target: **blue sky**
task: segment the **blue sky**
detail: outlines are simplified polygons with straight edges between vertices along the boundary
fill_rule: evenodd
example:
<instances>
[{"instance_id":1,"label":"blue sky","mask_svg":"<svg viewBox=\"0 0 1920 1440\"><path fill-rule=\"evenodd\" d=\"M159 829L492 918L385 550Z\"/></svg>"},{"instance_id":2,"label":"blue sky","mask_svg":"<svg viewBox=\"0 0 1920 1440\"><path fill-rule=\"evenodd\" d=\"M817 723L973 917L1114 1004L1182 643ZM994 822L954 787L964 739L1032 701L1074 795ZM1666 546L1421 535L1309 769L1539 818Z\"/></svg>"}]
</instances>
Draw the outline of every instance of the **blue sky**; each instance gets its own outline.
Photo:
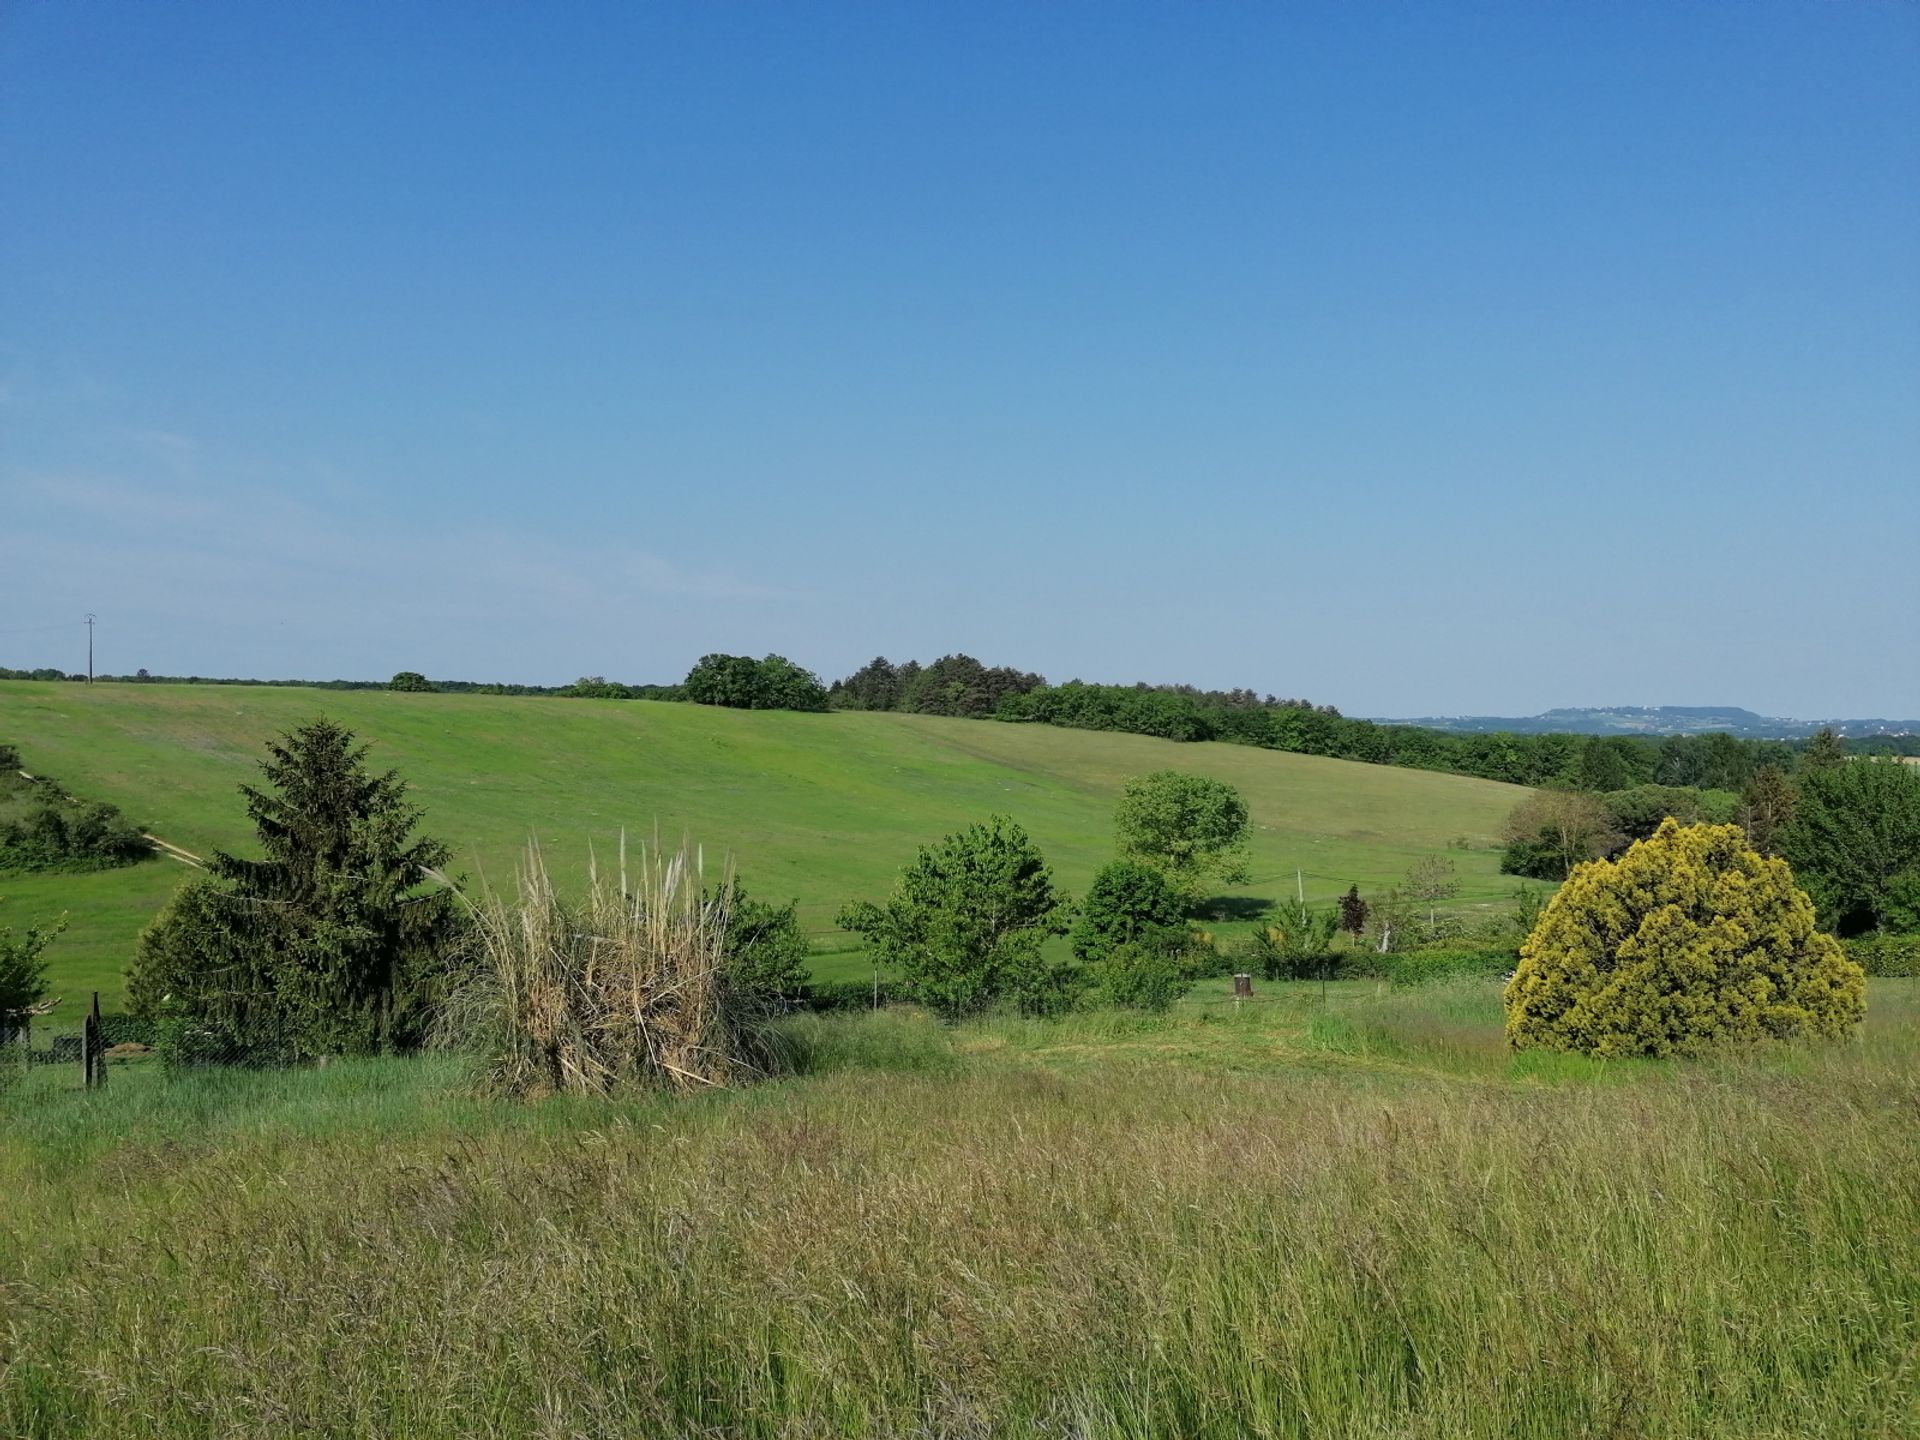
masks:
<instances>
[{"instance_id":1,"label":"blue sky","mask_svg":"<svg viewBox=\"0 0 1920 1440\"><path fill-rule=\"evenodd\" d=\"M80 613L97 611L102 669L255 675L671 680L704 651L784 652L832 678L870 658L964 651L1052 676L1252 686L1374 714L1527 713L1558 704L1730 702L1797 716L1920 714L1920 9L1904 4L1277 5L149 5L23 0L0 8L0 664L81 663Z\"/></svg>"}]
</instances>

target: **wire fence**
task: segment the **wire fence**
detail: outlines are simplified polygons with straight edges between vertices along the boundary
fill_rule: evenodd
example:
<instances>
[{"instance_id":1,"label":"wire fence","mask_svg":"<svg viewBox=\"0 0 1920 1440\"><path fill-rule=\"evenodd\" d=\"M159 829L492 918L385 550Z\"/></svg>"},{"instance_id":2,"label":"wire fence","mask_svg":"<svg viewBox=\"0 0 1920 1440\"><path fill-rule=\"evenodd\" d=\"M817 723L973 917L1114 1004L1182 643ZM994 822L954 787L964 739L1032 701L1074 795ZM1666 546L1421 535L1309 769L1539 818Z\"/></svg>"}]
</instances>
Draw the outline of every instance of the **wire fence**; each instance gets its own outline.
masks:
<instances>
[{"instance_id":1,"label":"wire fence","mask_svg":"<svg viewBox=\"0 0 1920 1440\"><path fill-rule=\"evenodd\" d=\"M80 1015L27 1017L0 1022L0 1094L17 1093L25 1086L36 1092L102 1088L119 1076L200 1071L216 1068L278 1069L313 1063L318 1058L304 1053L290 1028L270 1021L224 1022L149 1018L99 1012L97 1006Z\"/></svg>"},{"instance_id":2,"label":"wire fence","mask_svg":"<svg viewBox=\"0 0 1920 1440\"><path fill-rule=\"evenodd\" d=\"M85 1015L63 1022L35 1016L18 1016L0 1020L0 1092L14 1091L27 1082L36 1082L39 1088L93 1088L104 1080L109 1044L106 1038L116 1017L102 1017L96 1004Z\"/></svg>"}]
</instances>

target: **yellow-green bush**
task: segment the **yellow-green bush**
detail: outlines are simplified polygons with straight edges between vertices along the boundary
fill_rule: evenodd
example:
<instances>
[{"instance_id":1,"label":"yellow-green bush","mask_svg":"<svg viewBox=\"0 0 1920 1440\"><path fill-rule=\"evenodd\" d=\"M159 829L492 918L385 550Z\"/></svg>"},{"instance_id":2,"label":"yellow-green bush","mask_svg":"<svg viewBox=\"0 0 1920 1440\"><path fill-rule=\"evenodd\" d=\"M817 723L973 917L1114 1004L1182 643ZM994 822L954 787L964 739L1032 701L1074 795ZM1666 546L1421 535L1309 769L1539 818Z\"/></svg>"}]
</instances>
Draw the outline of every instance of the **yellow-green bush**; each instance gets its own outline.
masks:
<instances>
[{"instance_id":1,"label":"yellow-green bush","mask_svg":"<svg viewBox=\"0 0 1920 1440\"><path fill-rule=\"evenodd\" d=\"M1651 837L1634 845L1616 861L1592 861L1575 869L1523 943L1518 967L1505 992L1508 1037L1515 1047L1576 1051L1601 1056L1696 1054L1723 1044L1771 1038L1838 1037L1858 1025L1864 1010L1865 974L1832 937L1816 931L1813 905L1784 861L1760 857L1737 826L1681 825L1668 818Z\"/></svg>"}]
</instances>

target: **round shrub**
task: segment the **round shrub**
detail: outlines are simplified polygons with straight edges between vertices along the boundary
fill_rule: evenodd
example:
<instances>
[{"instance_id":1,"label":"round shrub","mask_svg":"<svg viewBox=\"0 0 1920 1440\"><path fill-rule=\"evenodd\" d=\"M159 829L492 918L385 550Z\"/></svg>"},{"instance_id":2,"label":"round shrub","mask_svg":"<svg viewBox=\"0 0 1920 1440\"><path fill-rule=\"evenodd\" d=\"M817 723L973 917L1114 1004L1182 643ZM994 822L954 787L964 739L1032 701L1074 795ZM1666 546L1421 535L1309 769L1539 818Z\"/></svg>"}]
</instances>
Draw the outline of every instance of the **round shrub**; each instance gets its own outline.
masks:
<instances>
[{"instance_id":1,"label":"round shrub","mask_svg":"<svg viewBox=\"0 0 1920 1440\"><path fill-rule=\"evenodd\" d=\"M1816 931L1813 905L1784 861L1758 856L1737 826L1682 825L1670 819L1615 861L1596 860L1576 867L1522 945L1519 964L1505 991L1507 1036L1515 1047L1576 1051L1598 1056L1691 1055L1725 1044L1771 1038L1838 1037L1859 1023L1864 1009L1864 973L1832 937Z\"/></svg>"},{"instance_id":2,"label":"round shrub","mask_svg":"<svg viewBox=\"0 0 1920 1440\"><path fill-rule=\"evenodd\" d=\"M1096 1000L1107 1005L1158 1012L1166 1010L1190 990L1193 981L1180 953L1161 944L1128 942L1114 948L1089 967Z\"/></svg>"},{"instance_id":3,"label":"round shrub","mask_svg":"<svg viewBox=\"0 0 1920 1440\"><path fill-rule=\"evenodd\" d=\"M1073 952L1082 963L1098 963L1120 946L1144 942L1172 949L1184 941L1184 899L1158 869L1135 861L1118 860L1106 864L1096 875L1082 903L1070 936Z\"/></svg>"}]
</instances>

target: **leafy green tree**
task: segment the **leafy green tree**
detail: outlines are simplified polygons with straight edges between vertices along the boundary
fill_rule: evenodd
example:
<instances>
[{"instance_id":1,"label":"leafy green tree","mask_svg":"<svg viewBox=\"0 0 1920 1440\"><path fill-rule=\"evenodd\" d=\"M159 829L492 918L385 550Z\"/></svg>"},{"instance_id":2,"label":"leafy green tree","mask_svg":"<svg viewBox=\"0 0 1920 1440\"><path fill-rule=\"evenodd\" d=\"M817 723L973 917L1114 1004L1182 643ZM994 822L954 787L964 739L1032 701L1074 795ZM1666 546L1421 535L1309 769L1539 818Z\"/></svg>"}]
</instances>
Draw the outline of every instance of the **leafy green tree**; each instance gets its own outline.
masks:
<instances>
[{"instance_id":1,"label":"leafy green tree","mask_svg":"<svg viewBox=\"0 0 1920 1440\"><path fill-rule=\"evenodd\" d=\"M1185 903L1159 870L1137 862L1119 860L1108 863L1097 873L1081 905L1070 936L1074 955L1084 963L1098 963L1124 944L1179 951L1186 943Z\"/></svg>"},{"instance_id":2,"label":"leafy green tree","mask_svg":"<svg viewBox=\"0 0 1920 1440\"><path fill-rule=\"evenodd\" d=\"M1920 866L1898 873L1888 883L1885 905L1882 912L1883 928L1891 933L1906 936L1920 936Z\"/></svg>"},{"instance_id":3,"label":"leafy green tree","mask_svg":"<svg viewBox=\"0 0 1920 1440\"><path fill-rule=\"evenodd\" d=\"M1429 927L1436 923L1436 907L1442 901L1453 898L1459 891L1457 871L1453 861L1443 857L1431 856L1421 860L1408 870L1403 885L1404 892L1413 899L1427 905Z\"/></svg>"},{"instance_id":4,"label":"leafy green tree","mask_svg":"<svg viewBox=\"0 0 1920 1440\"><path fill-rule=\"evenodd\" d=\"M434 686L424 675L415 671L402 671L395 674L389 682L387 688L392 691L420 693L433 692Z\"/></svg>"},{"instance_id":5,"label":"leafy green tree","mask_svg":"<svg viewBox=\"0 0 1920 1440\"><path fill-rule=\"evenodd\" d=\"M817 712L827 709L827 691L816 675L783 656L770 654L758 662L754 708Z\"/></svg>"},{"instance_id":6,"label":"leafy green tree","mask_svg":"<svg viewBox=\"0 0 1920 1440\"><path fill-rule=\"evenodd\" d=\"M1213 778L1167 770L1127 780L1115 816L1119 856L1159 869L1190 906L1196 905L1217 887L1244 883L1249 876L1245 858L1250 821L1245 800L1233 786Z\"/></svg>"},{"instance_id":7,"label":"leafy green tree","mask_svg":"<svg viewBox=\"0 0 1920 1440\"><path fill-rule=\"evenodd\" d=\"M1555 880L1563 879L1579 864L1611 852L1621 842L1608 810L1601 798L1581 792L1541 790L1525 798L1511 811L1505 826L1505 848L1501 868L1505 873Z\"/></svg>"},{"instance_id":8,"label":"leafy green tree","mask_svg":"<svg viewBox=\"0 0 1920 1440\"><path fill-rule=\"evenodd\" d=\"M1859 760L1804 769L1799 777L1795 810L1781 838L1781 851L1814 899L1824 925L1843 936L1900 924L1905 906L1899 903L1906 876L1920 877L1920 768L1891 760Z\"/></svg>"},{"instance_id":9,"label":"leafy green tree","mask_svg":"<svg viewBox=\"0 0 1920 1440\"><path fill-rule=\"evenodd\" d=\"M816 676L785 657L771 654L758 661L746 656L710 654L701 658L688 674L681 688L686 701L732 708L819 711L827 708L827 691Z\"/></svg>"},{"instance_id":10,"label":"leafy green tree","mask_svg":"<svg viewBox=\"0 0 1920 1440\"><path fill-rule=\"evenodd\" d=\"M700 657L683 681L683 693L689 702L735 708L753 708L759 687L759 664L750 657L714 653Z\"/></svg>"},{"instance_id":11,"label":"leafy green tree","mask_svg":"<svg viewBox=\"0 0 1920 1440\"><path fill-rule=\"evenodd\" d=\"M5 1040L21 1027L47 995L46 962L40 958L47 947L66 925L64 919L51 927L28 927L23 933L0 925L0 1040Z\"/></svg>"},{"instance_id":12,"label":"leafy green tree","mask_svg":"<svg viewBox=\"0 0 1920 1440\"><path fill-rule=\"evenodd\" d=\"M1623 789L1633 785L1637 779L1636 752L1631 740L1621 737L1588 737L1581 751L1578 786L1583 790L1601 792Z\"/></svg>"},{"instance_id":13,"label":"leafy green tree","mask_svg":"<svg viewBox=\"0 0 1920 1440\"><path fill-rule=\"evenodd\" d=\"M1839 1037L1857 1027L1864 1010L1864 974L1833 938L1816 930L1814 906L1784 861L1759 857L1737 826L1682 826L1668 819L1651 839L1634 844L1620 859L1581 865L1555 895L1521 947L1519 964L1505 991L1508 1036L1515 1047L1574 1051L1602 1056L1697 1054L1723 1044L1769 1039Z\"/></svg>"},{"instance_id":14,"label":"leafy green tree","mask_svg":"<svg viewBox=\"0 0 1920 1440\"><path fill-rule=\"evenodd\" d=\"M1001 701L1010 696L1022 695L1045 684L1041 676L1005 667L987 667L970 655L956 654L941 657L924 668L900 671L900 708L918 713L981 718L994 714Z\"/></svg>"},{"instance_id":15,"label":"leafy green tree","mask_svg":"<svg viewBox=\"0 0 1920 1440\"><path fill-rule=\"evenodd\" d=\"M261 766L266 787L240 787L264 857L250 860L215 851L206 877L187 884L143 935L127 983L134 1013L176 1017L220 1031L258 1059L405 1050L423 1039L439 973L460 926L452 891L430 882L450 856L445 844L413 833L422 813L405 801L405 786L395 772L372 773L351 732L323 718L269 743Z\"/></svg>"},{"instance_id":16,"label":"leafy green tree","mask_svg":"<svg viewBox=\"0 0 1920 1440\"><path fill-rule=\"evenodd\" d=\"M799 923L795 899L780 906L751 899L743 886L736 883L731 894L724 943L726 980L734 993L765 1009L785 1010L808 993L810 945Z\"/></svg>"},{"instance_id":17,"label":"leafy green tree","mask_svg":"<svg viewBox=\"0 0 1920 1440\"><path fill-rule=\"evenodd\" d=\"M1607 793L1600 798L1622 843L1650 837L1664 820L1671 817L1683 824L1704 823L1732 823L1738 815L1739 799L1734 792L1683 786L1647 784Z\"/></svg>"},{"instance_id":18,"label":"leafy green tree","mask_svg":"<svg viewBox=\"0 0 1920 1440\"><path fill-rule=\"evenodd\" d=\"M1421 923L1414 903L1396 887L1391 887L1370 902L1367 920L1367 941L1369 948L1383 954L1400 952L1414 948L1423 937Z\"/></svg>"},{"instance_id":19,"label":"leafy green tree","mask_svg":"<svg viewBox=\"0 0 1920 1440\"><path fill-rule=\"evenodd\" d=\"M962 653L941 657L925 667L905 686L900 708L917 713L942 715L979 717L991 713L994 702L986 683L986 667L974 657Z\"/></svg>"},{"instance_id":20,"label":"leafy green tree","mask_svg":"<svg viewBox=\"0 0 1920 1440\"><path fill-rule=\"evenodd\" d=\"M1004 999L1031 1013L1046 1013L1071 1003L1080 978L1075 968L1052 965L1042 952L1046 938L1066 933L1066 905L1040 852L1019 824L997 815L921 849L884 903L858 902L841 911L839 925L864 937L877 964L897 968L905 994L950 1019L973 1013Z\"/></svg>"},{"instance_id":21,"label":"leafy green tree","mask_svg":"<svg viewBox=\"0 0 1920 1440\"><path fill-rule=\"evenodd\" d=\"M616 681L609 681L602 676L582 676L571 684L556 690L556 694L571 698L602 699L627 699L638 698L638 693L631 687Z\"/></svg>"}]
</instances>

